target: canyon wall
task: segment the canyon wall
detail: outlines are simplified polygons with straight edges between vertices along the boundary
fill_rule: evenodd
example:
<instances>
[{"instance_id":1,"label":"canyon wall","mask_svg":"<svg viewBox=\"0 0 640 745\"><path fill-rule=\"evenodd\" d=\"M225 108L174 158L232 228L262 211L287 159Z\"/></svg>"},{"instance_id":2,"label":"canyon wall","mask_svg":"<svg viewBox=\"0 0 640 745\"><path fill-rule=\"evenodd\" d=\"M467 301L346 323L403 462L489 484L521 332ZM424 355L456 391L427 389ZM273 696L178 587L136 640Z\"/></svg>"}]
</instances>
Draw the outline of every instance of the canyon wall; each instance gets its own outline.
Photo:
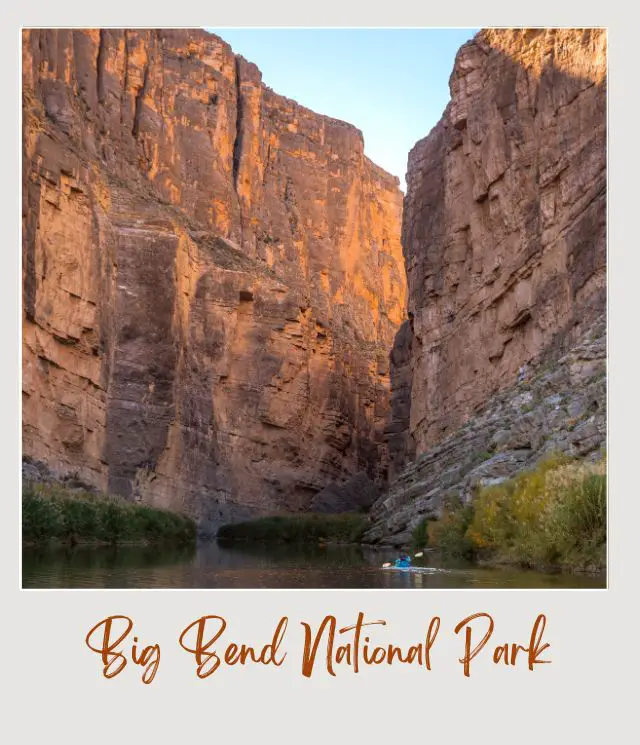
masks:
<instances>
[{"instance_id":1,"label":"canyon wall","mask_svg":"<svg viewBox=\"0 0 640 745\"><path fill-rule=\"evenodd\" d=\"M392 355L393 413L388 432L393 477L400 473L403 465L454 434L498 392L515 384L521 366L534 367L561 356L579 342L604 313L606 298L606 35L604 30L484 30L459 50L450 80L451 100L437 126L413 148L409 156L402 239L407 271L409 320L398 335Z\"/></svg>"},{"instance_id":2,"label":"canyon wall","mask_svg":"<svg viewBox=\"0 0 640 745\"><path fill-rule=\"evenodd\" d=\"M383 496L374 503L370 512L371 523L364 542L406 546L411 544L415 528L425 519L438 519L447 501L467 503L473 500L479 489L497 484L535 466L543 458L560 452L574 458L596 460L604 455L606 447L607 360L606 319L602 314L585 332L579 341L553 362L534 367L525 378L491 396L460 428L439 443L428 448L398 472Z\"/></svg>"},{"instance_id":3,"label":"canyon wall","mask_svg":"<svg viewBox=\"0 0 640 745\"><path fill-rule=\"evenodd\" d=\"M437 126L409 154L402 238L408 278L408 320L399 328L391 355L392 416L388 432L391 486L372 506L366 542L407 546L421 521L439 517L447 500L469 502L481 487L497 484L558 451L579 458L601 458L606 443L606 41L604 30L484 30L459 50L450 80L451 100Z\"/></svg>"},{"instance_id":4,"label":"canyon wall","mask_svg":"<svg viewBox=\"0 0 640 745\"><path fill-rule=\"evenodd\" d=\"M357 475L382 484L388 461L384 429L389 417L389 350L405 309L405 279L400 242L402 199L397 180L364 157L362 133L350 125L312 112L266 88L256 67L234 53L223 40L199 30L31 30L23 35L23 453L63 473L72 473L103 490L193 514L205 527L257 513L307 509L318 491Z\"/></svg>"}]
</instances>

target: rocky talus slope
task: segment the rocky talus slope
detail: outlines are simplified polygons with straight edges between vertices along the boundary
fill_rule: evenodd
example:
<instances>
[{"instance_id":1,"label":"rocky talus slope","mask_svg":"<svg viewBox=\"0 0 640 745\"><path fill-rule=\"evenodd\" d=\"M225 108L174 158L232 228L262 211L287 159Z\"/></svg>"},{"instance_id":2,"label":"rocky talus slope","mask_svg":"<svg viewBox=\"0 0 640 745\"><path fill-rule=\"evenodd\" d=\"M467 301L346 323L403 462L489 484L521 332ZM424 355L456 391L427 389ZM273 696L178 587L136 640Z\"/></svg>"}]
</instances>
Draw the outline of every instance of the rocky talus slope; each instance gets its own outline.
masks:
<instances>
[{"instance_id":1,"label":"rocky talus slope","mask_svg":"<svg viewBox=\"0 0 640 745\"><path fill-rule=\"evenodd\" d=\"M373 526L364 538L366 542L398 545L410 543L412 530L425 518L438 518L447 499L470 501L479 488L499 483L553 453L564 453L573 457L600 458L606 445L606 319L601 316L586 333L582 341L559 359L550 360L528 370L525 378L492 397L453 435L423 453L403 471L383 497L375 503L371 515Z\"/></svg>"},{"instance_id":2,"label":"rocky talus slope","mask_svg":"<svg viewBox=\"0 0 640 745\"><path fill-rule=\"evenodd\" d=\"M23 448L26 455L102 489L156 505L186 511L207 526L261 512L306 509L320 490L364 473L372 483L385 480L388 450L383 433L389 412L389 350L405 310L405 279L400 242L402 199L397 180L364 157L362 134L352 126L314 113L266 88L256 67L234 53L222 39L198 30L26 30L23 39L24 140L23 155Z\"/></svg>"},{"instance_id":3,"label":"rocky talus slope","mask_svg":"<svg viewBox=\"0 0 640 745\"><path fill-rule=\"evenodd\" d=\"M532 464L552 448L583 454L599 448L604 440L604 364L604 316L606 308L606 38L604 29L484 30L459 50L450 80L451 99L440 122L409 154L402 240L408 279L408 319L397 333L391 356L392 418L387 428L392 486L373 507L371 541L403 541L420 518L438 513L445 496L455 493L466 499L483 479L502 478ZM551 371L526 389L513 386L522 365ZM589 396L574 387L588 384Z\"/></svg>"}]
</instances>

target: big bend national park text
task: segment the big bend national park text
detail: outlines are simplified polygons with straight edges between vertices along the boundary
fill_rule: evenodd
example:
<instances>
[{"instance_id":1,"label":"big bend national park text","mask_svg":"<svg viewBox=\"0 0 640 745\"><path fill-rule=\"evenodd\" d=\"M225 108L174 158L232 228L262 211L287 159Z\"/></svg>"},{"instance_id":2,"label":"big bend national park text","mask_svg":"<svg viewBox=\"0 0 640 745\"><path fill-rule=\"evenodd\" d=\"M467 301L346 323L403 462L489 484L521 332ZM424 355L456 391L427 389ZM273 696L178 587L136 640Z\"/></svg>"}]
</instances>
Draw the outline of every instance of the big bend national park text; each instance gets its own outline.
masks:
<instances>
[{"instance_id":1,"label":"big bend national park text","mask_svg":"<svg viewBox=\"0 0 640 745\"><path fill-rule=\"evenodd\" d=\"M256 640L238 640L229 622L221 615L206 615L190 622L177 634L177 644L182 651L192 657L194 674L201 679L208 678L230 666L263 665L277 669L294 663L303 677L309 678L318 673L336 677L341 670L359 674L369 668L396 665L414 665L430 673L433 669L432 651L444 634L452 634L460 641L456 660L464 677L471 677L477 660L487 658L496 666L506 670L524 667L533 672L538 665L550 663L549 644L545 639L546 616L538 613L530 628L521 629L515 641L499 629L499 625L488 612L476 612L449 626L437 614L426 620L412 644L398 644L389 639L391 629L385 619L367 617L360 611L356 618L345 624L332 615L326 615L318 625L302 621L292 625L288 616L282 616L271 634ZM90 629L85 638L86 647L95 654L101 674L110 680L125 671L135 670L144 684L150 684L159 672L161 657L160 644L137 634L134 620L125 615L113 615L101 620ZM293 635L295 627L295 633L302 633L303 650L297 661L286 650L287 638Z\"/></svg>"}]
</instances>

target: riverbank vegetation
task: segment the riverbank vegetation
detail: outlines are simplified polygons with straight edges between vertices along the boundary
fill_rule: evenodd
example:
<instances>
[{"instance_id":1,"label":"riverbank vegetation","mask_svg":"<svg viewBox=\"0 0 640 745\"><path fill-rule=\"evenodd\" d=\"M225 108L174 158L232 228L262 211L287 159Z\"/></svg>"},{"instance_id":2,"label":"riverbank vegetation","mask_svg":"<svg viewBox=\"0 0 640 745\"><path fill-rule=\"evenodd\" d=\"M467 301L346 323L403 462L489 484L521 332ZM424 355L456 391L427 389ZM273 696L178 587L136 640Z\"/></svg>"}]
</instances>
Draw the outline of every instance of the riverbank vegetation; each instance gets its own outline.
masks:
<instances>
[{"instance_id":1,"label":"riverbank vegetation","mask_svg":"<svg viewBox=\"0 0 640 745\"><path fill-rule=\"evenodd\" d=\"M217 536L219 540L295 543L311 542L322 543L352 543L359 542L367 526L367 516L360 514L322 514L307 513L296 515L264 517L240 523L223 525L219 530Z\"/></svg>"},{"instance_id":2,"label":"riverbank vegetation","mask_svg":"<svg viewBox=\"0 0 640 745\"><path fill-rule=\"evenodd\" d=\"M129 502L121 498L91 493L87 491L69 489L57 484L28 482L24 484L22 496L22 529L23 543L38 545L54 541L67 544L88 543L116 544L125 543L164 543L179 545L194 543L196 539L196 526L194 521L184 515L144 505Z\"/></svg>"},{"instance_id":3,"label":"riverbank vegetation","mask_svg":"<svg viewBox=\"0 0 640 745\"><path fill-rule=\"evenodd\" d=\"M574 461L564 456L554 455L542 461L533 469L496 485L481 489L473 501L465 505L452 503L446 506L440 520L430 521L426 527L428 545L440 548L444 554L461 556L491 563L511 563L530 568L546 568L559 567L572 570L603 570L606 565L606 463L604 459L595 463Z\"/></svg>"}]
</instances>

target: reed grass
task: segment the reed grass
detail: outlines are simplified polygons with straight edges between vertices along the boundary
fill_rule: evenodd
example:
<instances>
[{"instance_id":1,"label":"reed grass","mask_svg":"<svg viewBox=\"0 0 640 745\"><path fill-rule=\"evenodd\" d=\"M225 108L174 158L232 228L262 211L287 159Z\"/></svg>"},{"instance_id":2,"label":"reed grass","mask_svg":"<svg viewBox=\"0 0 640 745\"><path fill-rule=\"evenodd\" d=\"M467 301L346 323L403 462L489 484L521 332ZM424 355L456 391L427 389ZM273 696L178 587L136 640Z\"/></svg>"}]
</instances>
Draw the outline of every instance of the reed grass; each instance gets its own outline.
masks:
<instances>
[{"instance_id":1,"label":"reed grass","mask_svg":"<svg viewBox=\"0 0 640 745\"><path fill-rule=\"evenodd\" d=\"M187 516L161 509L129 502L121 498L67 489L59 485L31 482L24 485L22 497L22 534L24 543L41 544L53 541L68 543L95 542L113 544L134 542L151 543L163 542L177 544L193 543L196 538L196 523Z\"/></svg>"}]
</instances>

